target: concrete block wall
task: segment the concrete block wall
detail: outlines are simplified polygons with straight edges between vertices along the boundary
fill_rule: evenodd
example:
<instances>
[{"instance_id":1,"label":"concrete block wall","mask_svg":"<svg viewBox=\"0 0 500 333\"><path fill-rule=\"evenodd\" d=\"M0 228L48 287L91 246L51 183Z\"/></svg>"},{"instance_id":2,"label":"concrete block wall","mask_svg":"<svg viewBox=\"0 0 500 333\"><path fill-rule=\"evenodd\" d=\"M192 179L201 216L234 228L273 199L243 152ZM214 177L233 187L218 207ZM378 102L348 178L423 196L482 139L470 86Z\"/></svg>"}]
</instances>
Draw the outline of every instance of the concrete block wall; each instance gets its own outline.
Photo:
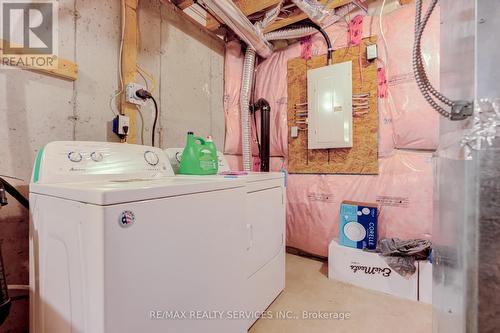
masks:
<instances>
[{"instance_id":1,"label":"concrete block wall","mask_svg":"<svg viewBox=\"0 0 500 333\"><path fill-rule=\"evenodd\" d=\"M59 53L61 57L74 61L79 65L79 78L75 83L17 69L0 69L0 175L10 181L27 196L34 157L39 149L48 142L58 140L116 141L110 130L110 122L114 115L109 105L110 98L119 89L118 60L120 37L120 1L76 0L59 0ZM184 145L185 132L190 129L201 135L213 135L218 146L222 148L224 132L223 101L223 43L212 38L179 17L170 9L160 4L158 0L141 0L138 12L140 25L139 64L156 77L157 89L153 93L160 103L159 135L156 140L163 147L176 147ZM0 238L9 284L28 284L28 213L9 196L9 205L0 210ZM15 301L8 321L0 328L0 332L28 332L28 304L27 300ZM150 144L153 109L151 104L142 107L145 126L145 143ZM142 82L139 76L136 82Z\"/></svg>"}]
</instances>

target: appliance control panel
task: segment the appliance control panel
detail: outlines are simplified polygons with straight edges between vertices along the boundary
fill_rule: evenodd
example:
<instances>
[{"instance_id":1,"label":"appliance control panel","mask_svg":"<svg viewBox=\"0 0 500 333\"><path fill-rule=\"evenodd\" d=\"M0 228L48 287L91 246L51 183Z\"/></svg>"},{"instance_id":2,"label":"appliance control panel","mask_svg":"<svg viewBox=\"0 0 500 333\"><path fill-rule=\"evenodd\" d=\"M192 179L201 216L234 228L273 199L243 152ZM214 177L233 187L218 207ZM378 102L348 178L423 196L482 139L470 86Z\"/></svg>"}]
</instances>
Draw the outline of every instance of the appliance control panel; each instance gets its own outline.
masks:
<instances>
[{"instance_id":1,"label":"appliance control panel","mask_svg":"<svg viewBox=\"0 0 500 333\"><path fill-rule=\"evenodd\" d=\"M130 144L99 142L59 141L47 144L37 155L33 172L32 182L39 183L54 183L101 180L134 179L149 179L170 176L175 176L166 154L160 148Z\"/></svg>"}]
</instances>

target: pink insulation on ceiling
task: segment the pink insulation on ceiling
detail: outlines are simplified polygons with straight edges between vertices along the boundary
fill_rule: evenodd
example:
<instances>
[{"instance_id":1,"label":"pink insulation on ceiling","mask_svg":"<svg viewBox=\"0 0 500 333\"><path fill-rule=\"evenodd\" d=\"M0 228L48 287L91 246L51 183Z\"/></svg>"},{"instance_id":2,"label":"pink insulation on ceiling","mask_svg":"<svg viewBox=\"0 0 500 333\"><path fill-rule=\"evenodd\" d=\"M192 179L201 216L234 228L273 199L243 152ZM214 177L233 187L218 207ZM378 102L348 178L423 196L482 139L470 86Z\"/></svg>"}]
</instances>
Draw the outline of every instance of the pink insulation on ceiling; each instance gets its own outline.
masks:
<instances>
[{"instance_id":1,"label":"pink insulation on ceiling","mask_svg":"<svg viewBox=\"0 0 500 333\"><path fill-rule=\"evenodd\" d=\"M346 175L305 175L291 174L287 175L287 245L316 255L327 256L328 245L332 239L339 237L339 218L340 204L344 201L354 201L370 203L376 203L380 208L379 221L379 237L396 237L404 239L421 238L431 238L433 215L433 192L434 170L432 154L423 152L406 152L394 150L393 155L379 159L380 174L376 176Z\"/></svg>"}]
</instances>

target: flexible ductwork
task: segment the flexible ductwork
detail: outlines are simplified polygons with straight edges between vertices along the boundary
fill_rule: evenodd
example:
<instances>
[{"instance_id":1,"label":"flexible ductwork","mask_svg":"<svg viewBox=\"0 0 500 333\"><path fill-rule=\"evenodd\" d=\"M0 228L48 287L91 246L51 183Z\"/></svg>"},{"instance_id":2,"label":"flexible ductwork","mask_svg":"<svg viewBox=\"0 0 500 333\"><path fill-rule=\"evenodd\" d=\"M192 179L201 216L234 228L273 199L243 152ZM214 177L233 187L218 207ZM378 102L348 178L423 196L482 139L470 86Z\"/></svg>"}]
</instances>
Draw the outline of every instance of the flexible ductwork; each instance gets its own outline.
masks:
<instances>
[{"instance_id":1,"label":"flexible ductwork","mask_svg":"<svg viewBox=\"0 0 500 333\"><path fill-rule=\"evenodd\" d=\"M362 4L367 0L356 1L334 9L327 9L326 5L320 3L316 0L292 0L293 3L300 9L315 23L321 27L325 28L333 24L355 9L359 8L364 11L368 10Z\"/></svg>"},{"instance_id":2,"label":"flexible ductwork","mask_svg":"<svg viewBox=\"0 0 500 333\"><path fill-rule=\"evenodd\" d=\"M242 79L242 85L240 98L241 122L242 144L243 166L244 171L251 171L252 167L251 139L250 110L250 94L253 81L255 65L256 52L248 46L245 54Z\"/></svg>"},{"instance_id":3,"label":"flexible ductwork","mask_svg":"<svg viewBox=\"0 0 500 333\"><path fill-rule=\"evenodd\" d=\"M325 6L321 4L315 0L292 0L292 2L312 20L315 24L321 25L324 20L328 17L329 13Z\"/></svg>"},{"instance_id":4,"label":"flexible ductwork","mask_svg":"<svg viewBox=\"0 0 500 333\"><path fill-rule=\"evenodd\" d=\"M308 36L318 32L315 28L311 27L301 27L297 28L284 29L270 32L264 35L265 39L269 41L276 40L296 39Z\"/></svg>"},{"instance_id":5,"label":"flexible ductwork","mask_svg":"<svg viewBox=\"0 0 500 333\"><path fill-rule=\"evenodd\" d=\"M255 50L258 55L264 58L269 57L273 52L271 44L266 41L263 37L263 34L260 32L231 0L201 0L202 3L229 26L239 37L243 41L251 48Z\"/></svg>"}]
</instances>

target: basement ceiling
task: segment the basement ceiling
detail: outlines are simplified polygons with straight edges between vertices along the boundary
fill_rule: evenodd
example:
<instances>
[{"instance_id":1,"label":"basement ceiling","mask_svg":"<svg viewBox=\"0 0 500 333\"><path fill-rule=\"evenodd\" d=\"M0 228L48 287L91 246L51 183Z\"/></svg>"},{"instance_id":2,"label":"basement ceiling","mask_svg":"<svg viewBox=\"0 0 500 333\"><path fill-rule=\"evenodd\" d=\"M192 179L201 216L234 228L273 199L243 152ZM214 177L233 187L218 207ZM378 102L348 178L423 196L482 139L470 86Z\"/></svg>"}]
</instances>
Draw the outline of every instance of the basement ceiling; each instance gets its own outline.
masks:
<instances>
[{"instance_id":1,"label":"basement ceiling","mask_svg":"<svg viewBox=\"0 0 500 333\"><path fill-rule=\"evenodd\" d=\"M252 22L257 21L263 17L266 11L278 5L283 1L283 5L280 13L277 19L266 28L264 32L268 32L282 28L308 19L308 17L289 0L232 0ZM213 32L217 32L223 23L216 17L212 13L208 12L206 16L206 28ZM334 9L356 1L352 0L319 0L318 2L326 5L328 9ZM193 6L198 6L194 0L171 0L176 6L183 10L187 9ZM199 6L196 11L203 10Z\"/></svg>"}]
</instances>

